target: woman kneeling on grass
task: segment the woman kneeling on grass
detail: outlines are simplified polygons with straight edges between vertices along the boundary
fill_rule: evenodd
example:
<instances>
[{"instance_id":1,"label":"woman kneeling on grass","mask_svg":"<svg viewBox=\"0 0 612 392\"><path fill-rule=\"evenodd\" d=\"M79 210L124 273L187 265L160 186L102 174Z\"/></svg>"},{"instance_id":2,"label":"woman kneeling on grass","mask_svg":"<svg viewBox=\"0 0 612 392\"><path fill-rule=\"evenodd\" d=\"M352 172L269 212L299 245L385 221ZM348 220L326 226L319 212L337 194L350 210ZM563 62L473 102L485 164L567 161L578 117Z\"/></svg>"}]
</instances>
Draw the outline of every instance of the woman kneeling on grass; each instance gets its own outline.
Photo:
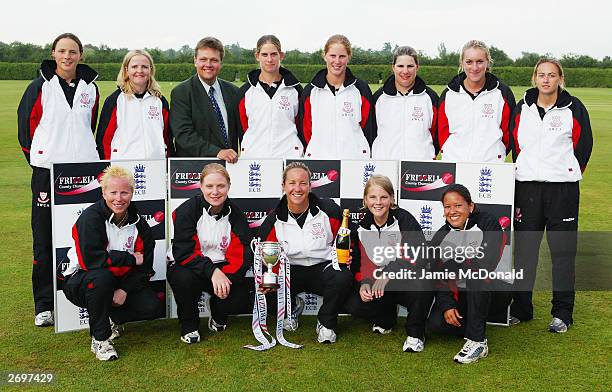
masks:
<instances>
[{"instance_id":1,"label":"woman kneeling on grass","mask_svg":"<svg viewBox=\"0 0 612 392\"><path fill-rule=\"evenodd\" d=\"M373 322L372 332L383 334L390 333L397 319L397 304L405 306L408 311L405 328L407 336L402 348L404 352L421 352L424 348L424 340L425 326L432 299L429 281L423 279L407 280L390 280L384 277L383 273L409 271L420 277L426 260L415 260L415 263L394 256L390 258L381 257L376 250L390 247L407 246L416 249L425 243L425 238L420 226L412 214L396 205L393 186L389 178L383 175L373 174L365 185L363 198L364 208L359 211L365 214L358 227L355 238L357 245L353 249L351 268L360 284L359 297L353 296L349 301L348 307L354 315L365 318Z\"/></svg>"},{"instance_id":2,"label":"woman kneeling on grass","mask_svg":"<svg viewBox=\"0 0 612 392\"><path fill-rule=\"evenodd\" d=\"M181 204L173 213L174 235L168 254L169 263L167 271L168 279L174 294L181 331L181 341L191 344L200 342L199 325L200 321L198 303L204 290L211 295L208 308L210 312L208 327L210 331L219 332L226 330L228 314L250 313L252 306L250 286L244 282L244 274L251 266L254 258L249 244L252 238L246 218L236 204L227 197L230 187L230 178L226 168L217 163L211 163L204 167L200 177L200 193Z\"/></svg>"},{"instance_id":3,"label":"woman kneeling on grass","mask_svg":"<svg viewBox=\"0 0 612 392\"><path fill-rule=\"evenodd\" d=\"M73 246L68 253L70 264L64 273L65 279L63 290L67 299L77 306L86 308L89 314L89 322L91 339L91 349L98 359L104 361L117 359L118 355L113 345L113 339L119 337L121 330L119 326L125 322L158 318L163 316L165 304L158 298L157 294L149 285L149 279L154 275L153 264L155 243L150 228L145 220L141 219L135 206L131 204L134 188L134 177L122 167L107 167L101 181L103 198L83 211L73 227Z\"/></svg>"},{"instance_id":4,"label":"woman kneeling on grass","mask_svg":"<svg viewBox=\"0 0 612 392\"><path fill-rule=\"evenodd\" d=\"M441 250L440 254L448 254L449 248L454 253L452 258L434 260L440 268L453 271L458 275L460 270L475 272L484 269L494 271L501 258L504 239L501 226L493 215L481 210L473 203L468 189L460 184L452 184L444 192L441 199L443 205L446 222L436 233L429 244ZM436 292L434 305L430 313L428 327L434 332L464 336L466 341L463 347L453 358L455 362L466 364L487 356L489 351L485 332L491 297L491 282L477 277L465 278L465 290L458 290L461 279L449 279L443 282L444 286ZM470 259L462 256L468 253L468 246L476 251L477 256Z\"/></svg>"}]
</instances>

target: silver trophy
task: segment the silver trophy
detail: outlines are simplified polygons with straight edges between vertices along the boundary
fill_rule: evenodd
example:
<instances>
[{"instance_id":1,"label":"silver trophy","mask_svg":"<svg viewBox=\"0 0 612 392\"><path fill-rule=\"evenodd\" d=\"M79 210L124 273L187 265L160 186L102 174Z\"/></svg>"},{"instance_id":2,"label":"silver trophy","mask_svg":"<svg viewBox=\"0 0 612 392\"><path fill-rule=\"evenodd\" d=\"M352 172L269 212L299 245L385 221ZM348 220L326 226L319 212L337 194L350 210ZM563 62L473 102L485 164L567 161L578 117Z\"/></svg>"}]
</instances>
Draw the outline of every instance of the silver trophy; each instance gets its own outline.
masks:
<instances>
[{"instance_id":1,"label":"silver trophy","mask_svg":"<svg viewBox=\"0 0 612 392\"><path fill-rule=\"evenodd\" d=\"M268 289L279 289L278 277L277 274L272 271L273 267L277 265L280 259L280 255L282 250L282 245L280 242L264 241L259 243L259 249L253 249L254 252L259 251L263 261L267 268L267 271L263 273L263 278L260 287ZM254 242L250 245L254 246Z\"/></svg>"}]
</instances>

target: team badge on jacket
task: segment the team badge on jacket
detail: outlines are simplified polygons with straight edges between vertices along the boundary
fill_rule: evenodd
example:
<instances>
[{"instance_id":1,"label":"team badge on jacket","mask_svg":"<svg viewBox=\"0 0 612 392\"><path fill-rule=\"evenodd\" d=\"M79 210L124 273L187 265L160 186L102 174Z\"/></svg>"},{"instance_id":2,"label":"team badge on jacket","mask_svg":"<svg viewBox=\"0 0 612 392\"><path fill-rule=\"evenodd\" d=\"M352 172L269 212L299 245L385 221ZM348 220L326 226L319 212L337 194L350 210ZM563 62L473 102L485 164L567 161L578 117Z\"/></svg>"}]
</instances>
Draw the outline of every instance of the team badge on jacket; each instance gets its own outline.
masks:
<instances>
[{"instance_id":1,"label":"team badge on jacket","mask_svg":"<svg viewBox=\"0 0 612 392\"><path fill-rule=\"evenodd\" d=\"M49 207L49 200L50 202L47 192L39 192L39 195L37 199L38 205L40 207Z\"/></svg>"},{"instance_id":2,"label":"team badge on jacket","mask_svg":"<svg viewBox=\"0 0 612 392\"><path fill-rule=\"evenodd\" d=\"M148 114L149 119L156 120L158 120L160 115L158 107L152 105L149 107Z\"/></svg>"},{"instance_id":3,"label":"team badge on jacket","mask_svg":"<svg viewBox=\"0 0 612 392\"><path fill-rule=\"evenodd\" d=\"M281 96L279 101L280 109L285 110L289 110L290 108L290 104L289 97L287 96Z\"/></svg>"},{"instance_id":4,"label":"team badge on jacket","mask_svg":"<svg viewBox=\"0 0 612 392\"><path fill-rule=\"evenodd\" d=\"M85 92L83 92L82 94L81 92L80 103L82 108L89 108L91 103L91 100L89 94Z\"/></svg>"},{"instance_id":5,"label":"team badge on jacket","mask_svg":"<svg viewBox=\"0 0 612 392\"><path fill-rule=\"evenodd\" d=\"M325 236L325 231L322 225L322 223L318 222L312 224L311 233L314 239L324 238Z\"/></svg>"},{"instance_id":6,"label":"team badge on jacket","mask_svg":"<svg viewBox=\"0 0 612 392\"><path fill-rule=\"evenodd\" d=\"M345 114L346 115L353 115L353 110L354 112L353 106L351 102L344 102L343 111Z\"/></svg>"},{"instance_id":7,"label":"team badge on jacket","mask_svg":"<svg viewBox=\"0 0 612 392\"><path fill-rule=\"evenodd\" d=\"M488 103L484 103L486 104L483 104L483 108L482 113L483 113L483 117L492 118L494 113L493 104Z\"/></svg>"},{"instance_id":8,"label":"team badge on jacket","mask_svg":"<svg viewBox=\"0 0 612 392\"><path fill-rule=\"evenodd\" d=\"M555 131L555 130L559 130L562 126L563 124L560 116L553 116L551 117L550 126L550 130Z\"/></svg>"}]
</instances>

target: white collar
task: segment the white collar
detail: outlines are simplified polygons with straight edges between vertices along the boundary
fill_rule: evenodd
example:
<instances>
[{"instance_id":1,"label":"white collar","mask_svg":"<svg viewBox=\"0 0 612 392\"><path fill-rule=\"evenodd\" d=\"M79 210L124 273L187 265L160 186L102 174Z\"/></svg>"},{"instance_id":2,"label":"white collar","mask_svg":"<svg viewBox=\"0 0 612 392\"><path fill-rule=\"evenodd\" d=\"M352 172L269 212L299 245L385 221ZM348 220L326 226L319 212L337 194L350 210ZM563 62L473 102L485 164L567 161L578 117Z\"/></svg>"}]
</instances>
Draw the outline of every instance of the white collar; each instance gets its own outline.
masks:
<instances>
[{"instance_id":1,"label":"white collar","mask_svg":"<svg viewBox=\"0 0 612 392\"><path fill-rule=\"evenodd\" d=\"M197 74L199 80L205 89L207 94L209 94L210 87L214 87L216 91L220 93L221 92L218 78L216 78L214 84L213 82L212 86L208 84Z\"/></svg>"}]
</instances>

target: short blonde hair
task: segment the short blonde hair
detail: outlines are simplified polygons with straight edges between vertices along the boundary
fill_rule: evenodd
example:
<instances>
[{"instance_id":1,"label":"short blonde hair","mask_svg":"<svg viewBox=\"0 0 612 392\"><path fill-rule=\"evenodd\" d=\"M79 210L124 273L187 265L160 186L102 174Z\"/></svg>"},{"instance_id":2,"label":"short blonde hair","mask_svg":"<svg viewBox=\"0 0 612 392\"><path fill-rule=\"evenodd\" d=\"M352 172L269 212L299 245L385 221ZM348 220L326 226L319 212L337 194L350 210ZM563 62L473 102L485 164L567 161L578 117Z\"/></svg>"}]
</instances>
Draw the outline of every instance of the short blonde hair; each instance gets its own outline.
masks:
<instances>
[{"instance_id":1,"label":"short blonde hair","mask_svg":"<svg viewBox=\"0 0 612 392\"><path fill-rule=\"evenodd\" d=\"M204 180L205 177L210 174L217 173L221 174L222 176L226 178L228 184L231 184L230 176L226 168L222 165L218 163L209 163L203 167L203 169L200 175L200 184L202 184Z\"/></svg>"},{"instance_id":2,"label":"short blonde hair","mask_svg":"<svg viewBox=\"0 0 612 392\"><path fill-rule=\"evenodd\" d=\"M298 161L294 161L294 162L289 163L285 168L282 175L282 184L285 184L287 176L287 174L290 170L297 169L301 169L305 171L308 175L308 185L310 186L311 181L312 173L308 166L302 162Z\"/></svg>"},{"instance_id":3,"label":"short blonde hair","mask_svg":"<svg viewBox=\"0 0 612 392\"><path fill-rule=\"evenodd\" d=\"M531 79L532 86L536 86L537 69L541 64L548 63L555 65L558 69L559 76L560 78L559 85L561 89L565 89L564 72L561 63L557 59L551 58L546 58L546 57L538 60L534 67Z\"/></svg>"},{"instance_id":4,"label":"short blonde hair","mask_svg":"<svg viewBox=\"0 0 612 392\"><path fill-rule=\"evenodd\" d=\"M473 48L482 50L485 54L487 61L487 72L490 72L493 61L488 47L483 41L477 40L469 40L463 47L460 55L459 64L459 68L460 72L464 71L463 67L463 63L465 52L469 49Z\"/></svg>"},{"instance_id":5,"label":"short blonde hair","mask_svg":"<svg viewBox=\"0 0 612 392\"><path fill-rule=\"evenodd\" d=\"M352 49L351 44L349 40L346 36L339 34L335 34L337 35L332 35L327 41L324 47L324 51L323 54L326 54L330 48L332 44L340 44L344 46L350 59L352 56Z\"/></svg>"},{"instance_id":6,"label":"short blonde hair","mask_svg":"<svg viewBox=\"0 0 612 392\"><path fill-rule=\"evenodd\" d=\"M133 193L135 187L135 183L133 175L128 171L122 167L118 166L114 166L110 165L103 171L103 175L101 178L100 183L103 191L105 191L108 185L110 178L124 179L128 182Z\"/></svg>"},{"instance_id":7,"label":"short blonde hair","mask_svg":"<svg viewBox=\"0 0 612 392\"><path fill-rule=\"evenodd\" d=\"M368 193L372 187L377 186L381 188L390 195L392 201L391 204L391 209L395 209L398 207L395 201L395 193L394 188L391 181L387 176L379 174L372 174L369 178L364 188L363 195L363 207L366 208L366 200Z\"/></svg>"},{"instance_id":8,"label":"short blonde hair","mask_svg":"<svg viewBox=\"0 0 612 392\"><path fill-rule=\"evenodd\" d=\"M134 93L134 89L132 84L129 80L128 71L128 67L131 60L138 55L146 57L149 62L150 68L150 74L146 90L152 95L158 97L162 97L161 89L155 78L155 67L152 56L145 50L136 49L128 52L125 56L122 62L121 68L117 77L117 84L121 91L132 96Z\"/></svg>"}]
</instances>

